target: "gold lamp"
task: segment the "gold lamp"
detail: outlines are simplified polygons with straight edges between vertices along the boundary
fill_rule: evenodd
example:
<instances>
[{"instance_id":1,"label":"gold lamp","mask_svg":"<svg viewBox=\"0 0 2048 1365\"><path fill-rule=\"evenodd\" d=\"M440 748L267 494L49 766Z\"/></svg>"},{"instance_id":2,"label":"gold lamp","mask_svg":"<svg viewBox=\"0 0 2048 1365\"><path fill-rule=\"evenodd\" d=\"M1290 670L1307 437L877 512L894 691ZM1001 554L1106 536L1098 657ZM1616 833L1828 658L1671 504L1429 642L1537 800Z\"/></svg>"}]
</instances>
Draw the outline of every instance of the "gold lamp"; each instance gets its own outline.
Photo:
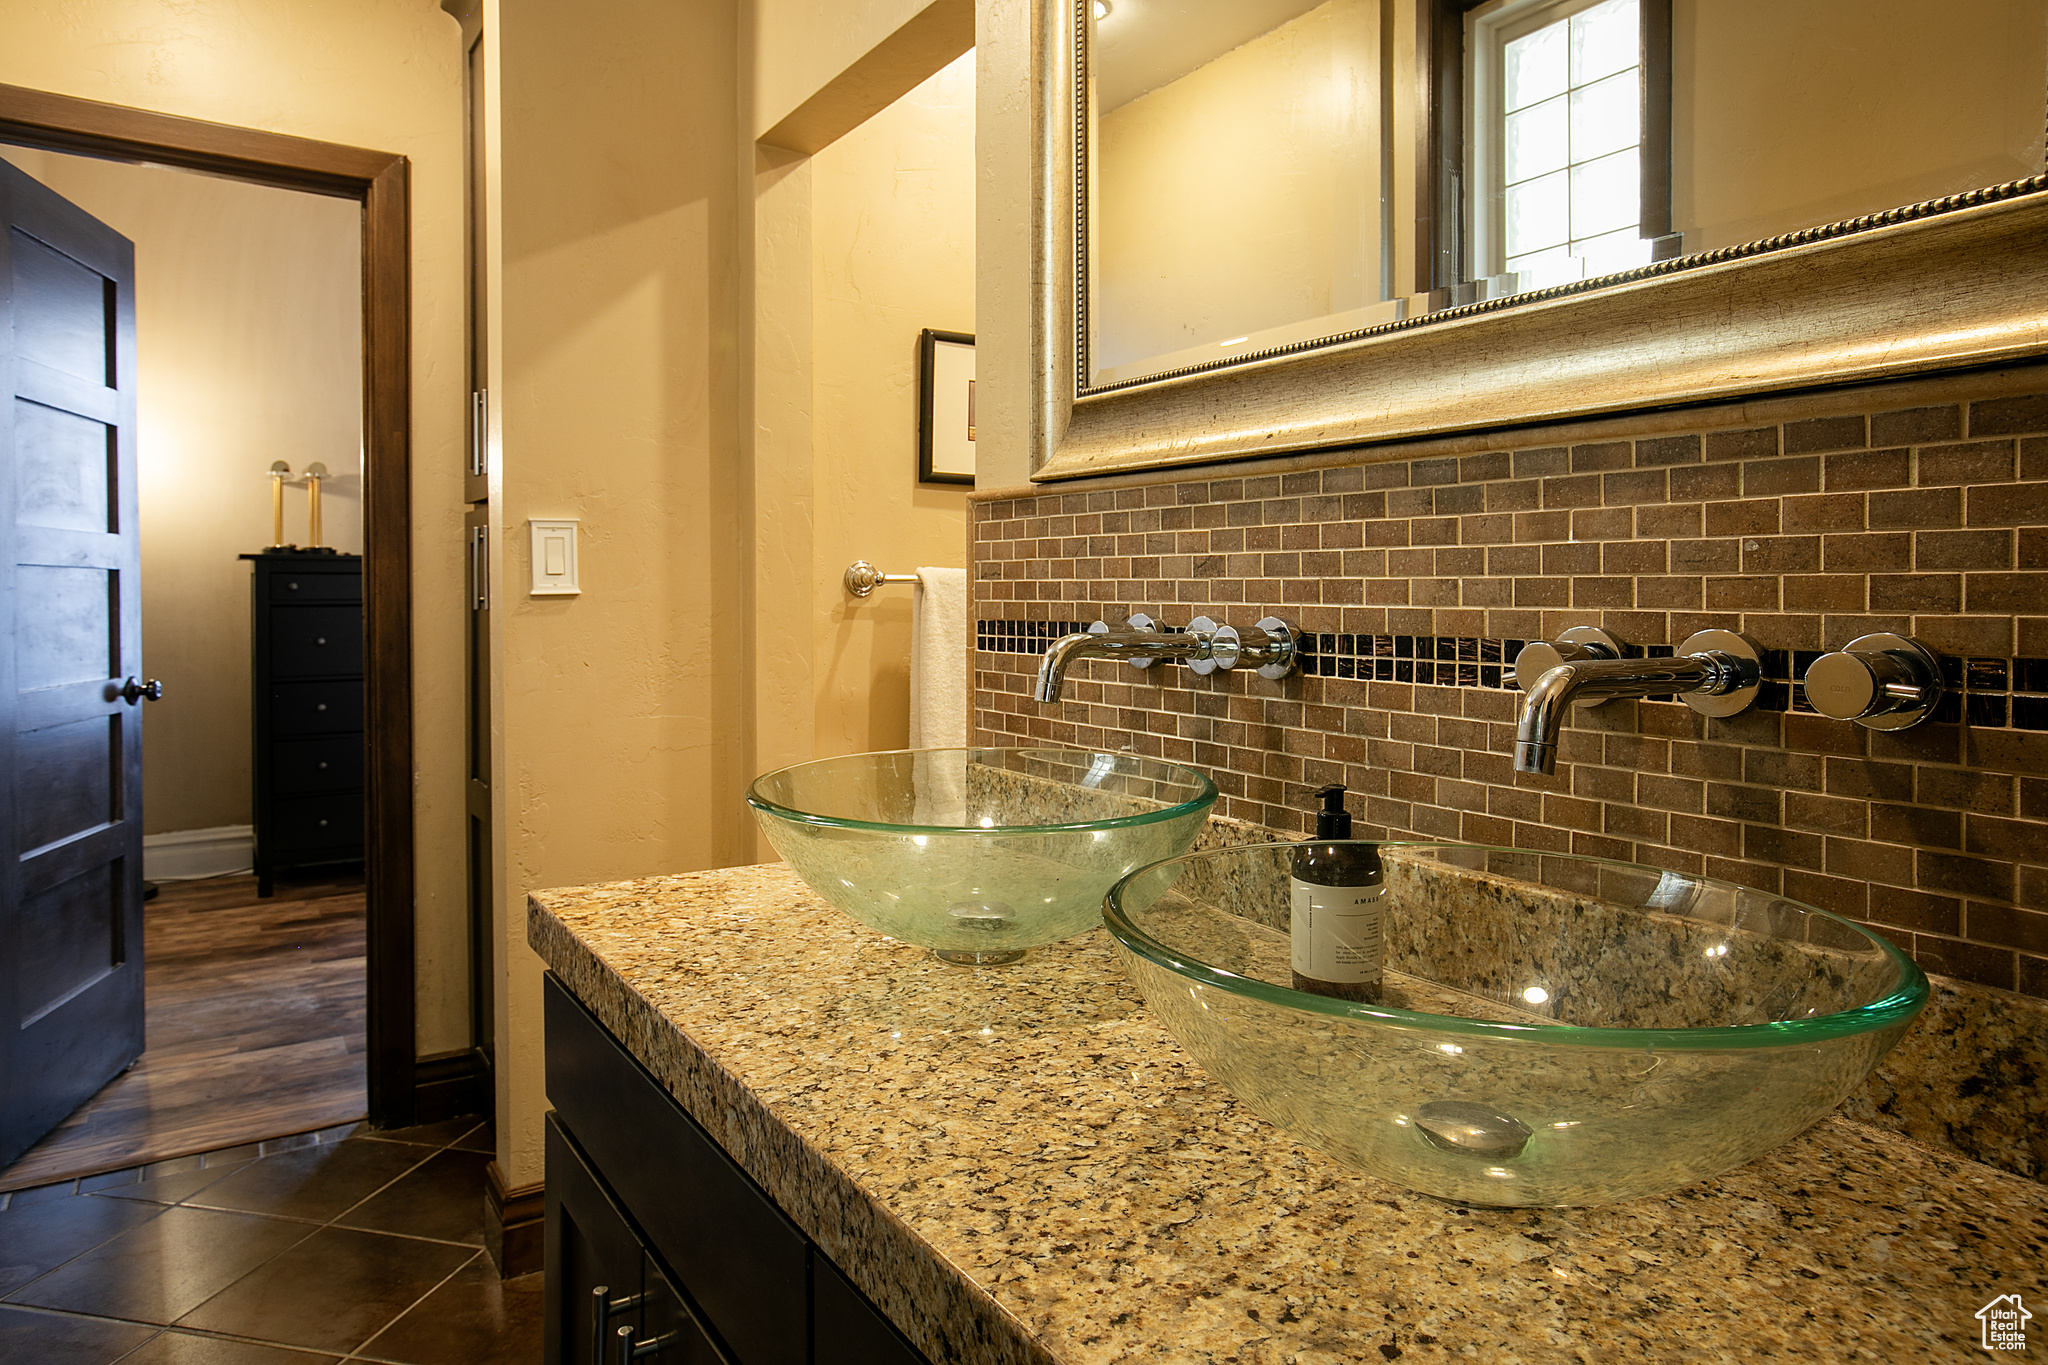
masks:
<instances>
[{"instance_id":1,"label":"gold lamp","mask_svg":"<svg viewBox=\"0 0 2048 1365\"><path fill-rule=\"evenodd\" d=\"M269 475L272 485L273 535L270 549L277 550L289 548L284 539L284 485L290 474L290 466L281 460L270 465Z\"/></svg>"}]
</instances>

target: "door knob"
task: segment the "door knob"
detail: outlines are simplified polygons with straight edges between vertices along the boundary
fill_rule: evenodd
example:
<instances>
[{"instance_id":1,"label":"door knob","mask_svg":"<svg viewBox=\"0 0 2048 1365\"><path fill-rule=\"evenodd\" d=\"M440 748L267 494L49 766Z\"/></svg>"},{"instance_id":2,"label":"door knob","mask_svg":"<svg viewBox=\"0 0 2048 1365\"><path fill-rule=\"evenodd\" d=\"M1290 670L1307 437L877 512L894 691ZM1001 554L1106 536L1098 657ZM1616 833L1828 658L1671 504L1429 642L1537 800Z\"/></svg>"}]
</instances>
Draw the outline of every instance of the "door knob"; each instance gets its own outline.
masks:
<instances>
[{"instance_id":1,"label":"door knob","mask_svg":"<svg viewBox=\"0 0 2048 1365\"><path fill-rule=\"evenodd\" d=\"M122 699L132 706L144 699L152 701L161 699L163 692L163 685L160 680L152 679L140 684L132 675L125 682L119 693Z\"/></svg>"},{"instance_id":2,"label":"door knob","mask_svg":"<svg viewBox=\"0 0 2048 1365\"><path fill-rule=\"evenodd\" d=\"M1857 638L1842 650L1825 654L1808 667L1804 680L1807 699L1818 712L1831 718L1853 720L1869 728L1888 731L1909 728L1931 717L1943 691L1938 657L1914 638L1879 632Z\"/></svg>"}]
</instances>

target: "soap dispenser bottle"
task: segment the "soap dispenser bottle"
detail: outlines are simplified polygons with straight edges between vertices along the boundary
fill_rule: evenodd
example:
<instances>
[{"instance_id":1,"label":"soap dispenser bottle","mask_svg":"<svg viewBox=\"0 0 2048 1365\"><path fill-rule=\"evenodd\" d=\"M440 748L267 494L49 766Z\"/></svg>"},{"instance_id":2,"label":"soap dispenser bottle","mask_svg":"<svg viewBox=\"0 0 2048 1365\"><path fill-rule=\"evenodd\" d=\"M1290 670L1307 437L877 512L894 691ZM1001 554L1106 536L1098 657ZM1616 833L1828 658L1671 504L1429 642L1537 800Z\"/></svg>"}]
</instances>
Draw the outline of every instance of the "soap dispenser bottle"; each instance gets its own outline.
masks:
<instances>
[{"instance_id":1,"label":"soap dispenser bottle","mask_svg":"<svg viewBox=\"0 0 2048 1365\"><path fill-rule=\"evenodd\" d=\"M1291 935L1292 981L1295 989L1347 1000L1375 1002L1381 999L1384 952L1383 904L1386 892L1383 867L1376 845L1328 842L1351 838L1351 819L1344 806L1345 786L1329 785L1315 793L1324 805L1318 813L1315 838L1298 846L1291 857Z\"/></svg>"}]
</instances>

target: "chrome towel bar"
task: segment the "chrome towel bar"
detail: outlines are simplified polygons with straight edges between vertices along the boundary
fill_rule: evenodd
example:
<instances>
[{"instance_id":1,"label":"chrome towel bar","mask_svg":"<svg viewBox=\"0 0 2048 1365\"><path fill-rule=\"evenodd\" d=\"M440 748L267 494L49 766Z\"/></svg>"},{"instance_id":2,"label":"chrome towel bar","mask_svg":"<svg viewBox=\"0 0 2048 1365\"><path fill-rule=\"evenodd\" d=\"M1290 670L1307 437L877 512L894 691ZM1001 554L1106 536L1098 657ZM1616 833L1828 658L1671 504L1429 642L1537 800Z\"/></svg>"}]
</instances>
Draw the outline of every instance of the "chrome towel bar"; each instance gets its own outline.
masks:
<instances>
[{"instance_id":1,"label":"chrome towel bar","mask_svg":"<svg viewBox=\"0 0 2048 1365\"><path fill-rule=\"evenodd\" d=\"M843 577L843 582L847 592L854 596L864 598L872 593L876 587L886 584L918 582L916 574L887 574L880 571L870 561L858 560L848 567Z\"/></svg>"}]
</instances>

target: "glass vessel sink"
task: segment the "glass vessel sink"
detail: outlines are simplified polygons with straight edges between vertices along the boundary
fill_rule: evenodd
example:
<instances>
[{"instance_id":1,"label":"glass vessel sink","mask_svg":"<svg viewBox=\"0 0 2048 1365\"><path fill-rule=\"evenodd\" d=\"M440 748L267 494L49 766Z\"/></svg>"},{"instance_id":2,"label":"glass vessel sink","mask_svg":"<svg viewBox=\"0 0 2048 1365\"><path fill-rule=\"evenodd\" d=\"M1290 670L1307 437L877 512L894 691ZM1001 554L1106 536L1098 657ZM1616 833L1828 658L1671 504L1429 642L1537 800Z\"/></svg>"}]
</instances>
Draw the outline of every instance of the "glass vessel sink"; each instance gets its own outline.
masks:
<instances>
[{"instance_id":1,"label":"glass vessel sink","mask_svg":"<svg viewBox=\"0 0 2048 1365\"><path fill-rule=\"evenodd\" d=\"M1016 961L1026 950L1083 933L1099 923L1104 892L1130 870L1189 848L1216 799L1216 786L1196 770L1145 757L1054 748L940 749L868 753L814 761L763 775L752 784L746 798L768 840L812 890L854 919L890 937L933 949L947 961L985 965Z\"/></svg>"},{"instance_id":2,"label":"glass vessel sink","mask_svg":"<svg viewBox=\"0 0 2048 1365\"><path fill-rule=\"evenodd\" d=\"M1836 1106L1895 1044L1928 997L1921 970L1878 935L1812 907L1725 882L1627 863L1468 845L1380 844L1386 875L1384 992L1379 1004L1353 1003L1291 988L1289 844L1263 844L1194 854L1135 871L1111 889L1103 914L1124 967L1171 1034L1249 1107L1302 1141L1374 1175L1441 1199L1502 1207L1588 1205L1662 1193L1733 1168L1794 1136Z\"/></svg>"}]
</instances>

